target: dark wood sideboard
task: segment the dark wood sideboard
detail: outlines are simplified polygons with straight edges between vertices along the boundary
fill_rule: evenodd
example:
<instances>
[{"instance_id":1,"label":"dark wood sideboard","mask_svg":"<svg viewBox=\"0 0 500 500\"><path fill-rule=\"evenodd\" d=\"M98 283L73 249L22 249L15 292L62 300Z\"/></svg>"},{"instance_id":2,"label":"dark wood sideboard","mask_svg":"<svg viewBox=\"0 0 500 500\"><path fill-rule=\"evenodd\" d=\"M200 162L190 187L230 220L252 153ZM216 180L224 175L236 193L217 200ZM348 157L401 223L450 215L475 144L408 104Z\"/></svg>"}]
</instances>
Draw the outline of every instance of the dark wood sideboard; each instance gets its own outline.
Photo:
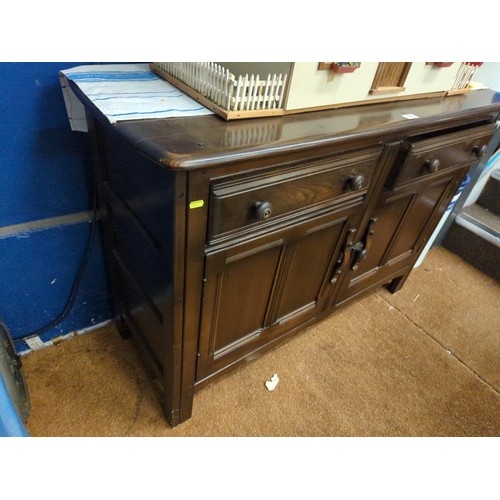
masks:
<instances>
[{"instance_id":1,"label":"dark wood sideboard","mask_svg":"<svg viewBox=\"0 0 500 500\"><path fill-rule=\"evenodd\" d=\"M227 123L216 116L130 121L111 125L72 82L72 88L87 109L107 266L118 326L123 336L132 336L162 385L162 404L168 421L173 427L191 417L194 392L222 374L263 353L341 307L384 285L393 293L400 289L467 171L486 154L500 108L500 95L486 89L465 95L373 105ZM404 118L411 113L419 118Z\"/></svg>"}]
</instances>

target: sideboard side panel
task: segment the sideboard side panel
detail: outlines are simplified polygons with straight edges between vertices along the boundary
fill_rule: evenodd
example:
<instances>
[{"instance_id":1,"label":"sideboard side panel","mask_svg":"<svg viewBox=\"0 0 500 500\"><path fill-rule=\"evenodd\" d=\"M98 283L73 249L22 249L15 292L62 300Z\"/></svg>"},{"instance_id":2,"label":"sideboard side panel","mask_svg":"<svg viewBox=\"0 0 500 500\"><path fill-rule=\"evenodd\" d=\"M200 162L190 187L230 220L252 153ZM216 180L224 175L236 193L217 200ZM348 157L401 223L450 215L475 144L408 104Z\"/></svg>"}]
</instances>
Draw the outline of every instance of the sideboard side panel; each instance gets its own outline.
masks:
<instances>
[{"instance_id":1,"label":"sideboard side panel","mask_svg":"<svg viewBox=\"0 0 500 500\"><path fill-rule=\"evenodd\" d=\"M99 185L103 235L106 241L107 269L111 284L115 313L121 330L131 334L146 362L160 381L163 389L162 405L169 423L173 426L179 424L183 335L184 251L186 174L169 170L144 157L110 128L94 123L94 147L97 151L96 179Z\"/></svg>"}]
</instances>

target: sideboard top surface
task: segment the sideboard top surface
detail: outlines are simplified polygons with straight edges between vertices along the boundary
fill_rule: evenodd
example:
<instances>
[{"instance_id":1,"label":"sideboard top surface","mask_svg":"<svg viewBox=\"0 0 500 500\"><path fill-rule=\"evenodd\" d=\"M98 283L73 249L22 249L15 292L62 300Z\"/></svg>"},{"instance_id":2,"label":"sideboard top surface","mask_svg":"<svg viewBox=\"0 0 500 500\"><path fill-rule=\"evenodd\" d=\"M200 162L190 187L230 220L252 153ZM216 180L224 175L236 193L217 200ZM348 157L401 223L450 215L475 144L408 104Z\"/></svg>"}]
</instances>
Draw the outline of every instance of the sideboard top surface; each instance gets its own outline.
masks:
<instances>
[{"instance_id":1,"label":"sideboard top surface","mask_svg":"<svg viewBox=\"0 0 500 500\"><path fill-rule=\"evenodd\" d=\"M485 88L463 95L409 100L287 115L278 117L259 118L228 122L215 115L208 116L124 121L109 126L135 147L137 151L155 161L173 169L197 169L240 161L256 159L263 156L284 154L288 152L312 148L341 145L354 140L399 140L404 137L434 128L439 129L483 119L490 113L500 112L500 93ZM78 88L72 84L73 89L85 106L103 123L108 122Z\"/></svg>"}]
</instances>

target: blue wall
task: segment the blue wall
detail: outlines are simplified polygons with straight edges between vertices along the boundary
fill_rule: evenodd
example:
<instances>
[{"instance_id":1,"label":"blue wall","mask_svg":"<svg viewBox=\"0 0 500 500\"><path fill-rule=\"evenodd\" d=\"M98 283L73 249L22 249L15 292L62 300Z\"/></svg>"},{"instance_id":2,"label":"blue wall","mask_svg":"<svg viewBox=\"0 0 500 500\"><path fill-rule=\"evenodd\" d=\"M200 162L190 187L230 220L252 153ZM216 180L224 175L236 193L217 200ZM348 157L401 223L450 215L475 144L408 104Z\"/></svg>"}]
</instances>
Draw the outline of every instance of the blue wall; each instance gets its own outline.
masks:
<instances>
[{"instance_id":1,"label":"blue wall","mask_svg":"<svg viewBox=\"0 0 500 500\"><path fill-rule=\"evenodd\" d=\"M91 207L91 173L87 163L89 156L86 134L71 132L58 77L59 70L88 63L63 63L0 63L0 107L2 111L0 125L0 313L14 337L18 339L50 322L64 307L86 243L89 231L88 212ZM97 238L75 305L68 317L62 324L41 337L45 340L102 322L112 317L100 243ZM26 348L24 342L17 342L18 351ZM63 221L51 218L67 216Z\"/></svg>"}]
</instances>

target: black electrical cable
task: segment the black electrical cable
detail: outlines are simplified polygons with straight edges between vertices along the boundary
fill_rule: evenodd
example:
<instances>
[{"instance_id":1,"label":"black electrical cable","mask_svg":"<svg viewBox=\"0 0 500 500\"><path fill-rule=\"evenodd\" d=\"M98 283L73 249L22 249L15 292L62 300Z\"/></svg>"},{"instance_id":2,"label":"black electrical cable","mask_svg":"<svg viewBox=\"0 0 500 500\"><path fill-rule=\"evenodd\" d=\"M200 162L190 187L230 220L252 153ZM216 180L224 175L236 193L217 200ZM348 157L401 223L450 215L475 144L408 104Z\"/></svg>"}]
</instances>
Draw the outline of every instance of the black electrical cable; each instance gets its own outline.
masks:
<instances>
[{"instance_id":1,"label":"black electrical cable","mask_svg":"<svg viewBox=\"0 0 500 500\"><path fill-rule=\"evenodd\" d=\"M30 333L24 335L15 339L16 341L20 340L24 340L38 336L48 331L56 326L66 318L73 306L84 274L90 257L96 232L97 206L97 193L94 187L91 225L85 249L81 260L66 303L63 309L56 318L46 325Z\"/></svg>"}]
</instances>

